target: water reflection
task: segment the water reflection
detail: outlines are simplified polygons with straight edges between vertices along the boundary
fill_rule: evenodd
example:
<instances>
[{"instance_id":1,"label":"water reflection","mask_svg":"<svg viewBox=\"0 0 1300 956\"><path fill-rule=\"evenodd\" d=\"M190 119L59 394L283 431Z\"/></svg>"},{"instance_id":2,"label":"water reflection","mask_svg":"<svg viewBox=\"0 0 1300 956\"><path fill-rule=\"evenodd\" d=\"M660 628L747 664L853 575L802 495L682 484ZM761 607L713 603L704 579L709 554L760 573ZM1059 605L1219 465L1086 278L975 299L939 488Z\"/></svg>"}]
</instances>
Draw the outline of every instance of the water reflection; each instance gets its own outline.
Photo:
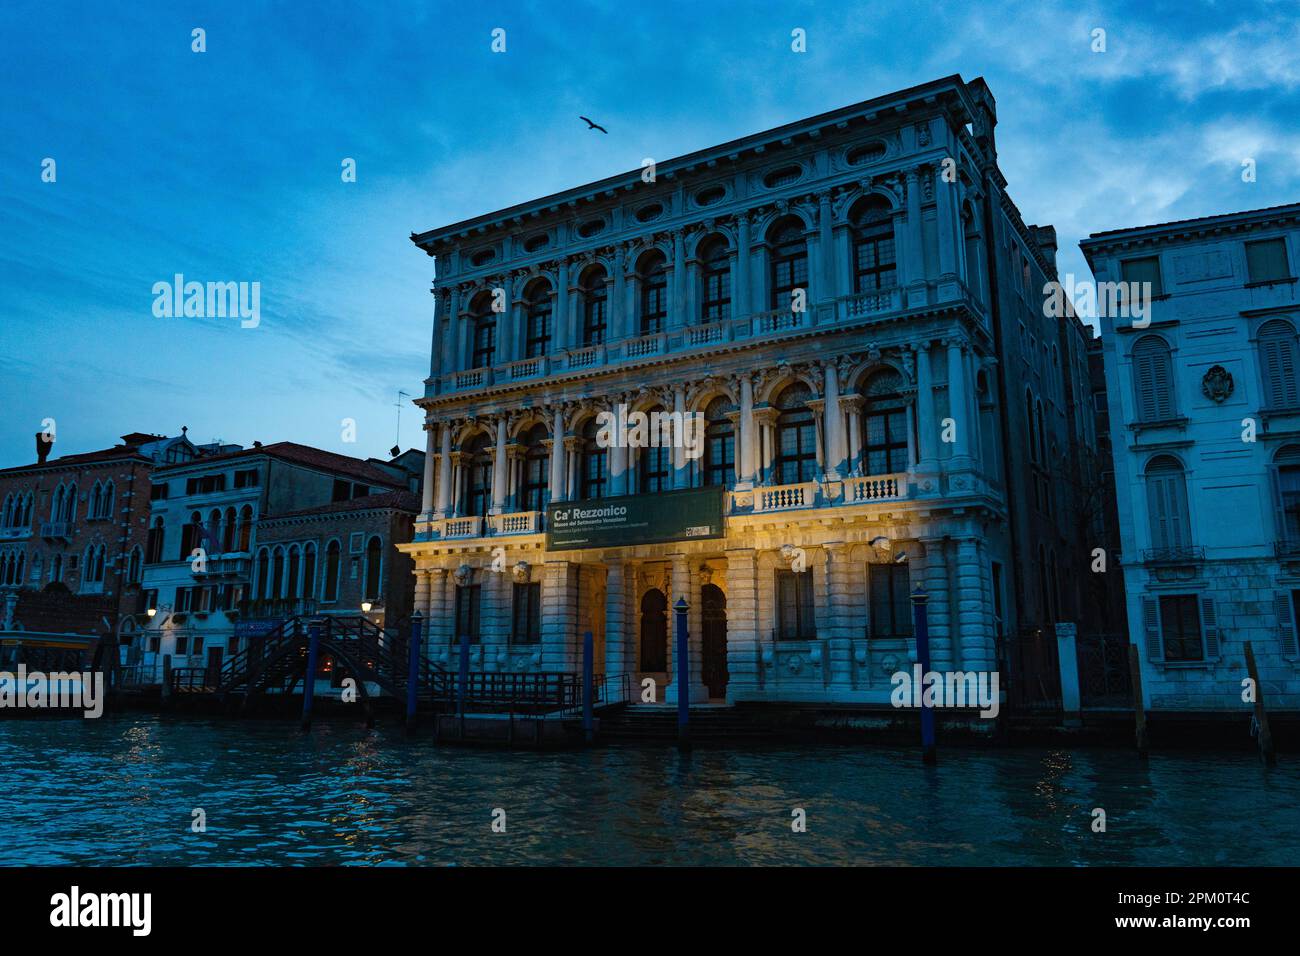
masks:
<instances>
[{"instance_id":1,"label":"water reflection","mask_svg":"<svg viewBox=\"0 0 1300 956\"><path fill-rule=\"evenodd\" d=\"M393 730L322 724L305 736L288 723L225 723L118 717L99 720L0 721L0 864L552 864L831 864L960 865L1291 864L1300 849L1300 773L1290 761L1268 773L1250 753L1157 754L1145 765L1125 750L945 749L938 767L923 767L914 751L870 746L779 747L734 751L621 746L555 755L443 749ZM498 806L508 814L506 834L491 832L491 813ZM207 832L191 833L192 810L206 812ZM1091 831L1094 807L1107 813L1107 832ZM807 832L791 831L793 809L806 812Z\"/></svg>"}]
</instances>

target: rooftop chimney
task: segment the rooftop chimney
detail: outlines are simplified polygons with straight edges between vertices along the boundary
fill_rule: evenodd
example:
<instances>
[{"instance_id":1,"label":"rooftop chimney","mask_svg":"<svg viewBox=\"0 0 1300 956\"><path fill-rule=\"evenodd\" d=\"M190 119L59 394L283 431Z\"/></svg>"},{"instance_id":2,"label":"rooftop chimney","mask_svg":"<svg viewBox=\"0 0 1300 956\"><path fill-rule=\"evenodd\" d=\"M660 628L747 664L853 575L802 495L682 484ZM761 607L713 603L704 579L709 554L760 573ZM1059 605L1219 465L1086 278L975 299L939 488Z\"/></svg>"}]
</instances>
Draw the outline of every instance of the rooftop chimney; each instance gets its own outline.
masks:
<instances>
[{"instance_id":1,"label":"rooftop chimney","mask_svg":"<svg viewBox=\"0 0 1300 956\"><path fill-rule=\"evenodd\" d=\"M37 464L44 464L48 458L52 442L46 439L46 433L38 430L35 435L37 458Z\"/></svg>"}]
</instances>

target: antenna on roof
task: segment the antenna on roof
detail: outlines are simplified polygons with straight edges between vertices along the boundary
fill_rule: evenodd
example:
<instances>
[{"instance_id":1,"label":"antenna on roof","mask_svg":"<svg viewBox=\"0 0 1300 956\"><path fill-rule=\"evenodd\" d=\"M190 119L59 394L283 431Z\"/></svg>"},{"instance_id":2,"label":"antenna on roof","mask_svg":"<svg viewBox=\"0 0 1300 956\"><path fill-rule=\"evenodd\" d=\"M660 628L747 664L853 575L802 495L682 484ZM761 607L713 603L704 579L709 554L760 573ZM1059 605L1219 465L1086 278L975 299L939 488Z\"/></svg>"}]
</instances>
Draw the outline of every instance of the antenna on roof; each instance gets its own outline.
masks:
<instances>
[{"instance_id":1,"label":"antenna on roof","mask_svg":"<svg viewBox=\"0 0 1300 956\"><path fill-rule=\"evenodd\" d=\"M410 398L410 394L404 391L399 389L398 394L398 400L395 404L397 411L397 425L396 444L400 447L400 415L403 404L402 398Z\"/></svg>"}]
</instances>

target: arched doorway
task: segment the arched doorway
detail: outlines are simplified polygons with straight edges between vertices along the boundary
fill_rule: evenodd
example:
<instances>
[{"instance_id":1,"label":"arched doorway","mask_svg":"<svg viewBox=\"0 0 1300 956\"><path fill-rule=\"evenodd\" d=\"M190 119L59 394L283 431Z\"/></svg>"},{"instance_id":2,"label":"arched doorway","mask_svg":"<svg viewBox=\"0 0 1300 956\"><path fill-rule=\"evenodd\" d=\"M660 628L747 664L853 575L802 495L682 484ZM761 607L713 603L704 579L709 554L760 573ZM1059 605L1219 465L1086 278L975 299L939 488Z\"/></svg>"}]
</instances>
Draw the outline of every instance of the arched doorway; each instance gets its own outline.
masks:
<instances>
[{"instance_id":1,"label":"arched doorway","mask_svg":"<svg viewBox=\"0 0 1300 956\"><path fill-rule=\"evenodd\" d=\"M663 592L656 588L650 588L641 599L640 658L640 671L651 673L667 672L667 599Z\"/></svg>"},{"instance_id":2,"label":"arched doorway","mask_svg":"<svg viewBox=\"0 0 1300 956\"><path fill-rule=\"evenodd\" d=\"M725 699L728 679L727 662L727 624L725 595L717 585L707 584L701 587L702 621L702 680L708 690L710 698Z\"/></svg>"}]
</instances>

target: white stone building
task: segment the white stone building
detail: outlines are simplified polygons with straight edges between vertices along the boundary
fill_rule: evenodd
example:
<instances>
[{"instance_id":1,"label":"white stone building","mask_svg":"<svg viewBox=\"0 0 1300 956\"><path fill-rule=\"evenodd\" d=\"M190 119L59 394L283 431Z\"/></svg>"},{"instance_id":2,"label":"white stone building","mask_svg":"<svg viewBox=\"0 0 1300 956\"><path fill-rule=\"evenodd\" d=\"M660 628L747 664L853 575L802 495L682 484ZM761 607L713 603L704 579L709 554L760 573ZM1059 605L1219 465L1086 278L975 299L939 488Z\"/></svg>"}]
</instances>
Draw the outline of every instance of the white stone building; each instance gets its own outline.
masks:
<instances>
[{"instance_id":1,"label":"white stone building","mask_svg":"<svg viewBox=\"0 0 1300 956\"><path fill-rule=\"evenodd\" d=\"M1251 642L1268 708L1296 710L1300 705L1296 625L1300 577L1300 318L1295 264L1300 253L1300 204L1093 234L1081 244L1097 282L1152 282L1153 301L1147 321L1101 312L1101 321L1130 634L1140 647L1144 696L1153 711L1243 713L1244 642Z\"/></svg>"},{"instance_id":2,"label":"white stone building","mask_svg":"<svg viewBox=\"0 0 1300 956\"><path fill-rule=\"evenodd\" d=\"M996 164L994 102L984 82L950 77L659 163L651 182L638 170L411 237L437 264L432 363L423 398L428 442L423 508L409 552L416 562L416 602L429 616L433 659L450 665L455 632L470 634L475 671L577 671L583 631L594 632L597 672L658 681L661 700L677 697L669 607L683 597L690 604L690 700L886 703L893 674L915 651L908 591L927 587L935 667L992 671L1016 636L1077 615L1077 561L1069 472L1080 444L1091 442L1090 416L1076 417L1074 395L1088 394L1085 341L1077 320L1045 318L1041 288L1055 273L1055 232L1023 224ZM683 448L601 447L597 415L619 409L702 414L704 450L695 460ZM547 547L556 506L612 498L635 514L657 514L648 526L597 546ZM719 489L721 521L679 528L673 509L708 509L707 487Z\"/></svg>"}]
</instances>

